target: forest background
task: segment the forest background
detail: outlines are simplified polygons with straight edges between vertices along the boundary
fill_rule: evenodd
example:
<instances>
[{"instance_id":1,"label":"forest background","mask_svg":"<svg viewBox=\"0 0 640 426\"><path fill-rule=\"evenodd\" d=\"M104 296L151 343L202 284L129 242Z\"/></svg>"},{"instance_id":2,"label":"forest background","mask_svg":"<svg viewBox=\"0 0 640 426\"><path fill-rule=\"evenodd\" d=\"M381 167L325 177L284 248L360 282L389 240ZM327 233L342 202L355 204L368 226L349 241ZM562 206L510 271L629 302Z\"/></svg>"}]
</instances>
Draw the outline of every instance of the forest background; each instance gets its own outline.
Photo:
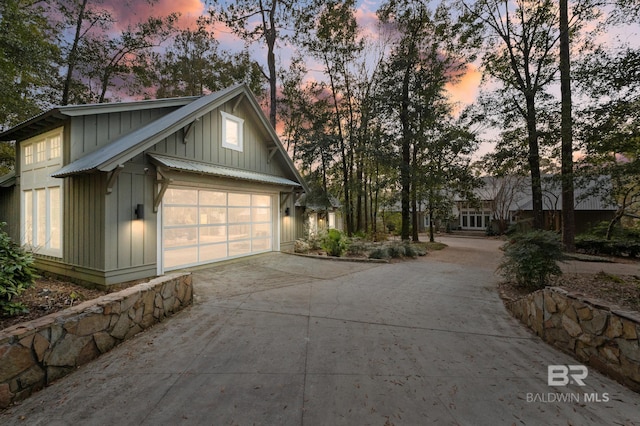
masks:
<instances>
[{"instance_id":1,"label":"forest background","mask_svg":"<svg viewBox=\"0 0 640 426\"><path fill-rule=\"evenodd\" d=\"M256 95L292 158L321 201L330 193L341 200L347 234L374 235L379 232L379 213L400 208L402 239L417 238L418 211L427 211L431 218L447 219L455 197L473 200L480 176L525 176L530 185L534 209L533 227L542 228L542 176L549 174L562 178L565 247L572 248L573 183L599 175L609 175L613 186L598 195L619 206L614 223L634 214L640 201L640 52L637 43L640 6L638 0L475 0L428 1L406 0L366 1L276 0L203 1L197 0L1 0L0 5L0 130L5 130L56 105L96 103L206 94L244 81ZM0 175L14 169L14 141L0 143Z\"/></svg>"}]
</instances>

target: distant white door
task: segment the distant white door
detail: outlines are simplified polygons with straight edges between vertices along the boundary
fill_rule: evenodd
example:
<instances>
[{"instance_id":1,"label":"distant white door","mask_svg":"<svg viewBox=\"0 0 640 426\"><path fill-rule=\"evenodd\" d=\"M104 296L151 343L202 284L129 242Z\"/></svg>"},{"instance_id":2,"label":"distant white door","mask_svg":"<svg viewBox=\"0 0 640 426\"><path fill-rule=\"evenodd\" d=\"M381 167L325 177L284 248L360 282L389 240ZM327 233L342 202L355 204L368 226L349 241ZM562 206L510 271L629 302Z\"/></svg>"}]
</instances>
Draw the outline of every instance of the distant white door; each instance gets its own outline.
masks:
<instances>
[{"instance_id":1,"label":"distant white door","mask_svg":"<svg viewBox=\"0 0 640 426\"><path fill-rule=\"evenodd\" d=\"M275 194L244 193L204 189L176 188L168 188L164 195L162 209L163 233L162 238L164 270L168 270L197 265L274 250L274 224L273 201Z\"/></svg>"}]
</instances>

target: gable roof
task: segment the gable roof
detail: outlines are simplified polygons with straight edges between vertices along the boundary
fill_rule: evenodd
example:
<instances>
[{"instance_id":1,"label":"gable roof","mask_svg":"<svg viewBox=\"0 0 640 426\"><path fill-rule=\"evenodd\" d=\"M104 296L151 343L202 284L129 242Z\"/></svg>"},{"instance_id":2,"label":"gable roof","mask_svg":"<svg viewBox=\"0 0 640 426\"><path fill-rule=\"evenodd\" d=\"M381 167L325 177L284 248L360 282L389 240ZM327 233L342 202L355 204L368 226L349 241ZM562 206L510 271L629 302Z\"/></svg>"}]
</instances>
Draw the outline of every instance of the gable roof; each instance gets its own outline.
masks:
<instances>
[{"instance_id":1,"label":"gable roof","mask_svg":"<svg viewBox=\"0 0 640 426\"><path fill-rule=\"evenodd\" d=\"M180 107L189 104L200 97L181 97L179 98L173 98L112 103L57 106L51 109L29 119L5 131L0 133L0 141L8 141L21 140L38 134L62 125L69 117L137 110L163 108Z\"/></svg>"},{"instance_id":2,"label":"gable roof","mask_svg":"<svg viewBox=\"0 0 640 426\"><path fill-rule=\"evenodd\" d=\"M31 119L1 134L0 140L12 140L26 136L30 136L46 128L51 128L53 123L57 122L61 123L69 116L102 113L140 108L156 108L160 106L175 106L179 108L146 125L139 128L90 153L63 167L51 176L60 178L77 174L99 171L110 172L174 133L227 102L239 96L244 96L253 109L261 124L266 129L292 177L307 191L306 184L286 152L273 128L266 118L254 96L246 84L239 84L202 97L180 98L122 103L58 107Z\"/></svg>"}]
</instances>

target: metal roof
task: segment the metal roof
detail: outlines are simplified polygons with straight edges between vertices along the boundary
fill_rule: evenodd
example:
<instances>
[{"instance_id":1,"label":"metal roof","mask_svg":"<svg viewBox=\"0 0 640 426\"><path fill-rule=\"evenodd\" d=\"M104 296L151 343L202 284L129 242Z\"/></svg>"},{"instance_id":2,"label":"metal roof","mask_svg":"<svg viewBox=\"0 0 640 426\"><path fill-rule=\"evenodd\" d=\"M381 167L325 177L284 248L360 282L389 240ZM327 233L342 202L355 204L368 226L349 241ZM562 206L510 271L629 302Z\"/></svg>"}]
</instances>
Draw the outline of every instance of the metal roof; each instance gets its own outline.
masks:
<instances>
[{"instance_id":1,"label":"metal roof","mask_svg":"<svg viewBox=\"0 0 640 426\"><path fill-rule=\"evenodd\" d=\"M211 111L238 96L244 95L253 108L260 121L271 137L278 151L292 174L302 187L307 191L306 183L301 176L281 144L275 131L264 115L257 101L246 84L238 84L192 101L186 105L148 124L133 131L63 167L51 176L60 178L80 173L98 171L109 172L138 155L169 136Z\"/></svg>"},{"instance_id":2,"label":"metal roof","mask_svg":"<svg viewBox=\"0 0 640 426\"><path fill-rule=\"evenodd\" d=\"M577 211L617 211L617 206L602 196L603 193L610 192L612 186L610 177L606 176L597 176L587 180L578 180L574 181L574 209ZM542 186L543 210L548 211L554 211L562 210L562 192L561 183L558 176L553 176L547 175L542 177ZM513 206L510 210L514 211L519 210L533 210L533 205L531 195L531 188L530 185L520 192L520 197L516 202L517 206Z\"/></svg>"},{"instance_id":3,"label":"metal roof","mask_svg":"<svg viewBox=\"0 0 640 426\"><path fill-rule=\"evenodd\" d=\"M256 182L301 187L300 183L278 176L222 166L190 160L149 153L148 156L152 159L155 164L169 169L194 173L237 179L252 181Z\"/></svg>"},{"instance_id":4,"label":"metal roof","mask_svg":"<svg viewBox=\"0 0 640 426\"><path fill-rule=\"evenodd\" d=\"M2 176L0 176L0 188L7 188L15 185L16 181L16 178L15 171L12 171Z\"/></svg>"},{"instance_id":5,"label":"metal roof","mask_svg":"<svg viewBox=\"0 0 640 426\"><path fill-rule=\"evenodd\" d=\"M100 114L134 110L140 110L158 108L180 107L192 102L200 97L182 97L180 98L172 98L126 102L95 104L75 105L57 106L25 121L5 131L0 133L0 141L7 141L20 140L33 136L61 125L70 117L94 114Z\"/></svg>"},{"instance_id":6,"label":"metal roof","mask_svg":"<svg viewBox=\"0 0 640 426\"><path fill-rule=\"evenodd\" d=\"M121 164L129 160L184 127L191 122L205 114L219 105L221 99L227 100L226 94L237 92L238 86L231 87L197 99L186 105L152 122L133 131L63 167L51 176L56 177L65 177L75 174L96 171L111 171Z\"/></svg>"}]
</instances>

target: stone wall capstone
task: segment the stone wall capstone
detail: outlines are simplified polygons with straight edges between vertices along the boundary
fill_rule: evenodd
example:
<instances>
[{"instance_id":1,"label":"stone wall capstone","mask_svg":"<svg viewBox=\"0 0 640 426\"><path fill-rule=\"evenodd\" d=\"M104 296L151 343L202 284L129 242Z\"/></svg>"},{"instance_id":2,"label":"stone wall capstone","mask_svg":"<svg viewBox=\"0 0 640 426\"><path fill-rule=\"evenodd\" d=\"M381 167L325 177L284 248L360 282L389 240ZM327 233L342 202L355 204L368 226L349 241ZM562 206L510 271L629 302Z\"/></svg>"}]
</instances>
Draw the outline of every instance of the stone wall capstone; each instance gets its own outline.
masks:
<instances>
[{"instance_id":1,"label":"stone wall capstone","mask_svg":"<svg viewBox=\"0 0 640 426\"><path fill-rule=\"evenodd\" d=\"M85 302L62 311L31 321L0 330L0 408L4 408L38 390L111 349L123 341L191 304L193 299L191 275L187 273L163 276L141 284Z\"/></svg>"},{"instance_id":2,"label":"stone wall capstone","mask_svg":"<svg viewBox=\"0 0 640 426\"><path fill-rule=\"evenodd\" d=\"M580 361L610 376L636 392L640 392L640 348L639 344L640 328L640 313L635 311L626 311L594 299L590 299L557 287L550 287L535 292L516 300L506 301L505 305L510 312L545 341L572 355Z\"/></svg>"}]
</instances>

